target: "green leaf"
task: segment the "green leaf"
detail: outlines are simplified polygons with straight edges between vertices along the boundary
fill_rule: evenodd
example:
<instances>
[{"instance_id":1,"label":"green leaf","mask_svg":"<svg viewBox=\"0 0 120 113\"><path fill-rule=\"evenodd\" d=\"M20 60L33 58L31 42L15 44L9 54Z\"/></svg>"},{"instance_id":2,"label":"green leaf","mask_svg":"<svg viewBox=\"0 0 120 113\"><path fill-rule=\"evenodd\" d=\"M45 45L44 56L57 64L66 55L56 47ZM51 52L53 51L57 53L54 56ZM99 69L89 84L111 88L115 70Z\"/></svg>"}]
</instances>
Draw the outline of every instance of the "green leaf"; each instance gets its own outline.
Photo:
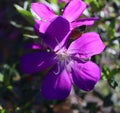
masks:
<instances>
[{"instance_id":1,"label":"green leaf","mask_svg":"<svg viewBox=\"0 0 120 113\"><path fill-rule=\"evenodd\" d=\"M99 7L99 2L96 0L86 0L86 3L93 5L93 8L95 4L95 7Z\"/></svg>"},{"instance_id":2,"label":"green leaf","mask_svg":"<svg viewBox=\"0 0 120 113\"><path fill-rule=\"evenodd\" d=\"M110 78L109 80L108 78L108 82L110 86L114 89L118 86L118 83L114 78Z\"/></svg>"},{"instance_id":3,"label":"green leaf","mask_svg":"<svg viewBox=\"0 0 120 113\"><path fill-rule=\"evenodd\" d=\"M1 109L3 110L0 110L0 113L7 113L9 112L5 109Z\"/></svg>"},{"instance_id":4,"label":"green leaf","mask_svg":"<svg viewBox=\"0 0 120 113\"><path fill-rule=\"evenodd\" d=\"M19 24L14 21L10 21L10 24L16 27L17 28L22 28L22 25Z\"/></svg>"},{"instance_id":5,"label":"green leaf","mask_svg":"<svg viewBox=\"0 0 120 113\"><path fill-rule=\"evenodd\" d=\"M0 74L0 82L3 82L4 80L4 76L1 72Z\"/></svg>"},{"instance_id":6,"label":"green leaf","mask_svg":"<svg viewBox=\"0 0 120 113\"><path fill-rule=\"evenodd\" d=\"M103 80L107 80L110 76L110 68L109 70L108 66L104 66L102 72L102 78Z\"/></svg>"},{"instance_id":7,"label":"green leaf","mask_svg":"<svg viewBox=\"0 0 120 113\"><path fill-rule=\"evenodd\" d=\"M118 73L120 73L120 68L115 68L111 70L110 77L112 78L113 77Z\"/></svg>"},{"instance_id":8,"label":"green leaf","mask_svg":"<svg viewBox=\"0 0 120 113\"><path fill-rule=\"evenodd\" d=\"M97 113L97 108L96 103L91 103L91 105L89 113Z\"/></svg>"},{"instance_id":9,"label":"green leaf","mask_svg":"<svg viewBox=\"0 0 120 113\"><path fill-rule=\"evenodd\" d=\"M96 11L94 12L99 11L99 7L100 7L98 3L93 1L90 3L91 8L92 6L92 11Z\"/></svg>"},{"instance_id":10,"label":"green leaf","mask_svg":"<svg viewBox=\"0 0 120 113\"><path fill-rule=\"evenodd\" d=\"M115 68L111 70L110 70L108 66L104 66L102 72L102 80L106 80L111 79L118 73L120 73L120 68Z\"/></svg>"},{"instance_id":11,"label":"green leaf","mask_svg":"<svg viewBox=\"0 0 120 113\"><path fill-rule=\"evenodd\" d=\"M23 36L27 38L30 38L35 39L40 38L38 36L34 35L24 34Z\"/></svg>"},{"instance_id":12,"label":"green leaf","mask_svg":"<svg viewBox=\"0 0 120 113\"><path fill-rule=\"evenodd\" d=\"M32 15L31 12L28 11L24 9L20 6L16 4L14 4L14 6L17 10L29 23L33 25L34 24L34 20Z\"/></svg>"},{"instance_id":13,"label":"green leaf","mask_svg":"<svg viewBox=\"0 0 120 113\"><path fill-rule=\"evenodd\" d=\"M51 3L57 4L57 0L50 0L50 4Z\"/></svg>"},{"instance_id":14,"label":"green leaf","mask_svg":"<svg viewBox=\"0 0 120 113\"><path fill-rule=\"evenodd\" d=\"M115 29L115 18L111 18L110 25L109 24L107 31L108 33L108 37L111 39L115 38L114 37Z\"/></svg>"},{"instance_id":15,"label":"green leaf","mask_svg":"<svg viewBox=\"0 0 120 113\"><path fill-rule=\"evenodd\" d=\"M13 88L13 86L12 85L8 85L7 88L7 89L12 90Z\"/></svg>"}]
</instances>

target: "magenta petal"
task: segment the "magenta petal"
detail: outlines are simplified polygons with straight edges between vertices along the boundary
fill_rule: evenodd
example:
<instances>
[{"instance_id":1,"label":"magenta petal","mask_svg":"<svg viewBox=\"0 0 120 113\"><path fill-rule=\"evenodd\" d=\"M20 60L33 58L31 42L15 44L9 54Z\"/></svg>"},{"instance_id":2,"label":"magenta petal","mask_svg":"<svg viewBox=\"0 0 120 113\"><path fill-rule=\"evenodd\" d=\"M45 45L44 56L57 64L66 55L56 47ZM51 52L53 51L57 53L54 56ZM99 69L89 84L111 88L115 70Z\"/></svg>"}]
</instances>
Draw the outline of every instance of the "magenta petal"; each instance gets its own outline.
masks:
<instances>
[{"instance_id":1,"label":"magenta petal","mask_svg":"<svg viewBox=\"0 0 120 113\"><path fill-rule=\"evenodd\" d=\"M46 43L47 46L48 44L48 48L49 46L52 50L56 51L60 49L66 45L66 41L67 41L69 37L68 36L70 32L70 27L69 22L65 19L59 16L59 17L56 18L48 27L46 31L42 36L43 41Z\"/></svg>"},{"instance_id":2,"label":"magenta petal","mask_svg":"<svg viewBox=\"0 0 120 113\"><path fill-rule=\"evenodd\" d=\"M36 19L35 18L34 30L37 35L40 36L39 28L40 28L41 21L40 21Z\"/></svg>"},{"instance_id":3,"label":"magenta petal","mask_svg":"<svg viewBox=\"0 0 120 113\"><path fill-rule=\"evenodd\" d=\"M57 75L54 73L58 71L58 69L56 65L53 70L50 71L48 75L46 75L42 85L42 93L45 98L50 99L58 99L56 100L60 99L58 100L64 99L69 95L71 88L72 85L68 74L66 70L65 69L60 72L59 75Z\"/></svg>"},{"instance_id":4,"label":"magenta petal","mask_svg":"<svg viewBox=\"0 0 120 113\"><path fill-rule=\"evenodd\" d=\"M53 21L56 19L54 18L55 19L51 19L51 21L41 22L39 29L40 34L41 33L45 33L48 27L52 22Z\"/></svg>"},{"instance_id":5,"label":"magenta petal","mask_svg":"<svg viewBox=\"0 0 120 113\"><path fill-rule=\"evenodd\" d=\"M21 59L21 67L22 71L29 74L40 71L41 70L43 70L51 66L56 63L56 61L55 56L56 58L55 54L48 52L34 52L36 53L32 53L22 56Z\"/></svg>"},{"instance_id":6,"label":"magenta petal","mask_svg":"<svg viewBox=\"0 0 120 113\"><path fill-rule=\"evenodd\" d=\"M63 12L63 17L67 19L69 22L75 21L77 18L78 20L78 18L82 13L85 9L86 8L86 4L81 0L71 0L66 6Z\"/></svg>"},{"instance_id":7,"label":"magenta petal","mask_svg":"<svg viewBox=\"0 0 120 113\"><path fill-rule=\"evenodd\" d=\"M35 14L36 15L39 17L39 20L44 21L48 21L52 19L56 16L52 10L51 10L45 5L41 3L32 3L31 8L32 10Z\"/></svg>"},{"instance_id":8,"label":"magenta petal","mask_svg":"<svg viewBox=\"0 0 120 113\"><path fill-rule=\"evenodd\" d=\"M77 21L72 22L71 25L73 29L80 26L84 25L89 26L93 25L96 20L98 20L98 18L93 18L95 17L91 18L84 18Z\"/></svg>"},{"instance_id":9,"label":"magenta petal","mask_svg":"<svg viewBox=\"0 0 120 113\"><path fill-rule=\"evenodd\" d=\"M78 87L86 91L89 91L93 89L95 85L98 81L100 78L101 71L100 70L98 66L94 63L90 61L89 61L85 63L82 63L74 62L74 65L72 65L72 76L74 84Z\"/></svg>"},{"instance_id":10,"label":"magenta petal","mask_svg":"<svg viewBox=\"0 0 120 113\"><path fill-rule=\"evenodd\" d=\"M68 49L68 53L70 54L74 54L78 53L80 56L80 58L88 58L92 56L100 53L104 50L105 46L101 39L100 38L100 37L97 33L93 32L88 32L90 33L86 33L84 34L80 37L71 43L71 44Z\"/></svg>"}]
</instances>

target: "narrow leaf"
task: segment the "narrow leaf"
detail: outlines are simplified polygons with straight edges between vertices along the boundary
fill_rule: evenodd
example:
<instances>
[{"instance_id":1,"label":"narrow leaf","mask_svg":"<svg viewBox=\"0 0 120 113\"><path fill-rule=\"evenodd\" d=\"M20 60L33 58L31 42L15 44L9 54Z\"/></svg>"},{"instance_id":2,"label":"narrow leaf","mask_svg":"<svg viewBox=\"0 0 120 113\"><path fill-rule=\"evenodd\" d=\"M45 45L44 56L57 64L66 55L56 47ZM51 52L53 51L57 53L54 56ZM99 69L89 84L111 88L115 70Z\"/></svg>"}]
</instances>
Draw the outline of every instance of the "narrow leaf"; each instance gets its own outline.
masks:
<instances>
[{"instance_id":1,"label":"narrow leaf","mask_svg":"<svg viewBox=\"0 0 120 113\"><path fill-rule=\"evenodd\" d=\"M29 23L33 25L34 24L34 20L32 15L31 12L28 11L24 9L20 6L16 4L14 4L14 6L17 10Z\"/></svg>"}]
</instances>

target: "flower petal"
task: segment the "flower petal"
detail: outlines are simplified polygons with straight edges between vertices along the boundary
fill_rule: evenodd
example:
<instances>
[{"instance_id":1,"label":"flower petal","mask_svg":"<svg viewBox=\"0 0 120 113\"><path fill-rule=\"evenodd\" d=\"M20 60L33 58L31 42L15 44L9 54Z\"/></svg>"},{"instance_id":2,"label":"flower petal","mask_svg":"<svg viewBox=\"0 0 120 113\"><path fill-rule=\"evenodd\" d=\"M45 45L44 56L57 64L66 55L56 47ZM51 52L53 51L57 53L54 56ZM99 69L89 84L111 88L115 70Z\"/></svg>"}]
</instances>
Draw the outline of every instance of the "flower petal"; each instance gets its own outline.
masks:
<instances>
[{"instance_id":1,"label":"flower petal","mask_svg":"<svg viewBox=\"0 0 120 113\"><path fill-rule=\"evenodd\" d=\"M52 10L50 9L44 4L36 2L37 3L32 3L31 8L31 9L33 13L33 15L35 15L37 19L45 22L46 21L48 21L54 18L55 16L56 18L56 16Z\"/></svg>"},{"instance_id":2,"label":"flower petal","mask_svg":"<svg viewBox=\"0 0 120 113\"><path fill-rule=\"evenodd\" d=\"M48 52L34 52L36 53L32 53L22 56L21 59L21 67L22 71L29 74L40 71L41 70L43 70L51 66L56 63L57 58L56 60L55 57L56 57L55 54Z\"/></svg>"},{"instance_id":3,"label":"flower petal","mask_svg":"<svg viewBox=\"0 0 120 113\"><path fill-rule=\"evenodd\" d=\"M104 50L105 46L101 39L100 38L100 37L97 33L93 32L88 32L90 33L86 33L84 34L80 37L71 43L71 44L68 49L68 53L70 54L74 54L79 53L81 59L82 58L88 58L92 56L100 53Z\"/></svg>"},{"instance_id":4,"label":"flower petal","mask_svg":"<svg viewBox=\"0 0 120 113\"><path fill-rule=\"evenodd\" d=\"M64 69L63 68L57 76L56 74L54 73L58 71L57 66L55 66L53 70L50 71L48 75L46 75L42 85L42 93L45 98L50 99L58 99L56 100L60 99L58 100L64 99L69 95L71 88L72 84L70 80L69 76L66 70Z\"/></svg>"},{"instance_id":5,"label":"flower petal","mask_svg":"<svg viewBox=\"0 0 120 113\"><path fill-rule=\"evenodd\" d=\"M45 33L41 35L43 36L40 36L44 39L43 40L46 44L48 46L53 50L56 51L60 49L65 46L67 39L68 41L69 36L68 36L70 33L70 27L69 22L65 19L59 16L59 17L56 18L48 27Z\"/></svg>"},{"instance_id":6,"label":"flower petal","mask_svg":"<svg viewBox=\"0 0 120 113\"><path fill-rule=\"evenodd\" d=\"M82 13L85 9L86 8L86 4L81 0L71 0L66 6L63 12L63 15L62 16L68 20L70 22L75 21L77 18L78 20L78 18Z\"/></svg>"},{"instance_id":7,"label":"flower petal","mask_svg":"<svg viewBox=\"0 0 120 113\"><path fill-rule=\"evenodd\" d=\"M78 87L86 91L89 91L93 89L95 85L98 81L100 78L100 74L101 72L98 66L94 63L90 61L82 63L78 62L80 63L76 62L73 63L75 64L71 66L72 68L72 76L74 84Z\"/></svg>"},{"instance_id":8,"label":"flower petal","mask_svg":"<svg viewBox=\"0 0 120 113\"><path fill-rule=\"evenodd\" d=\"M73 29L80 26L84 25L89 26L93 25L96 20L98 20L98 18L93 18L95 17L91 18L83 18L77 21L72 22L71 25Z\"/></svg>"},{"instance_id":9,"label":"flower petal","mask_svg":"<svg viewBox=\"0 0 120 113\"><path fill-rule=\"evenodd\" d=\"M56 18L52 19L51 20L51 21L42 22L40 23L39 32L41 33L45 33L48 27L55 19Z\"/></svg>"},{"instance_id":10,"label":"flower petal","mask_svg":"<svg viewBox=\"0 0 120 113\"><path fill-rule=\"evenodd\" d=\"M39 31L40 25L42 22L36 19L35 18L34 30L37 35L40 36L40 32Z\"/></svg>"}]
</instances>

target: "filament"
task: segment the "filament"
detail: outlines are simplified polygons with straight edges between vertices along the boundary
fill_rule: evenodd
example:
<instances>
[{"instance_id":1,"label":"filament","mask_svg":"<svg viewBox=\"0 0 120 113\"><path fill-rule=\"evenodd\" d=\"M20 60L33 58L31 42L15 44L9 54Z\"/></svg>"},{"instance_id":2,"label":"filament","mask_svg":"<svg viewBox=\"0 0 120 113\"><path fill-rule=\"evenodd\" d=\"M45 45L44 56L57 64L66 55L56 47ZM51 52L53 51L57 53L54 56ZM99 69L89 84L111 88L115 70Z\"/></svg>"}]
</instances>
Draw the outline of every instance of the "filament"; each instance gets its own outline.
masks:
<instances>
[{"instance_id":1,"label":"filament","mask_svg":"<svg viewBox=\"0 0 120 113\"><path fill-rule=\"evenodd\" d=\"M60 72L60 62L57 62L57 71L56 72L54 71L52 72L56 75L58 75Z\"/></svg>"}]
</instances>

